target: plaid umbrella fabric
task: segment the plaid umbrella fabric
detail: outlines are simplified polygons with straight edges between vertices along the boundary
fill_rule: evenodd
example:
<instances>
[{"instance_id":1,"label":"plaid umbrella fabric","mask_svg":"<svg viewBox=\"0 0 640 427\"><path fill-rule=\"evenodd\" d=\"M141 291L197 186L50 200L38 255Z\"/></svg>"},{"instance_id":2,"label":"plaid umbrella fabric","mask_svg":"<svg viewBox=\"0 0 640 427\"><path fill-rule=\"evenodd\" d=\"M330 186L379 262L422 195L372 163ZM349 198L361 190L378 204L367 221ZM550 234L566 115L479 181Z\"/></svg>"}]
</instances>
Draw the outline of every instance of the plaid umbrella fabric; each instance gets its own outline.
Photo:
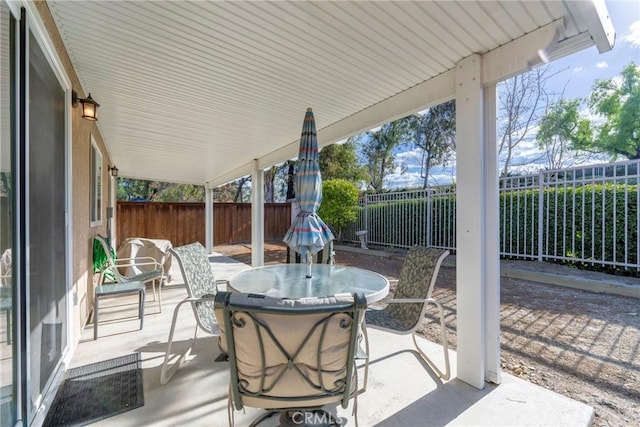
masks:
<instances>
[{"instance_id":1,"label":"plaid umbrella fabric","mask_svg":"<svg viewBox=\"0 0 640 427\"><path fill-rule=\"evenodd\" d=\"M301 136L297 167L294 183L296 199L295 203L299 206L299 213L285 235L283 241L294 250L299 253L307 263L311 264L311 256L319 251L334 238L329 228L317 214L322 200L322 181L319 166L317 137L314 116L312 110L308 107L304 120Z\"/></svg>"}]
</instances>

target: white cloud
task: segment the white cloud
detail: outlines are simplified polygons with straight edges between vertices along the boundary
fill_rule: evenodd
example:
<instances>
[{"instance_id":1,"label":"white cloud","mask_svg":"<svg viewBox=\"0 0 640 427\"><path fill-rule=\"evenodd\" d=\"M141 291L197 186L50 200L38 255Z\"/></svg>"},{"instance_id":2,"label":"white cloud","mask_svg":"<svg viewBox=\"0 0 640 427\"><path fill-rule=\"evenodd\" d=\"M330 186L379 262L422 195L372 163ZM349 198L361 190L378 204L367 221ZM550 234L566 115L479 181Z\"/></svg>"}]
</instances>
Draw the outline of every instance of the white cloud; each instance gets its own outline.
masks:
<instances>
[{"instance_id":1,"label":"white cloud","mask_svg":"<svg viewBox=\"0 0 640 427\"><path fill-rule=\"evenodd\" d=\"M597 68L606 68L608 67L608 63L605 61L601 61L596 64Z\"/></svg>"},{"instance_id":2,"label":"white cloud","mask_svg":"<svg viewBox=\"0 0 640 427\"><path fill-rule=\"evenodd\" d=\"M422 153L420 149L413 149L396 155L396 161L405 165L407 169L404 173L401 173L401 168L398 167L394 172L386 176L384 182L384 188L392 190L414 188L421 188L423 184L424 180L421 173L421 163ZM447 166L436 165L431 168L429 180L429 185L448 185L455 181L455 155L453 155L451 160Z\"/></svg>"},{"instance_id":3,"label":"white cloud","mask_svg":"<svg viewBox=\"0 0 640 427\"><path fill-rule=\"evenodd\" d=\"M575 67L571 70L575 73L583 72L584 68L580 66L579 67Z\"/></svg>"},{"instance_id":4,"label":"white cloud","mask_svg":"<svg viewBox=\"0 0 640 427\"><path fill-rule=\"evenodd\" d=\"M625 42L630 43L632 46L640 48L640 20L639 20L632 23L629 27L629 33L622 37L622 41Z\"/></svg>"}]
</instances>

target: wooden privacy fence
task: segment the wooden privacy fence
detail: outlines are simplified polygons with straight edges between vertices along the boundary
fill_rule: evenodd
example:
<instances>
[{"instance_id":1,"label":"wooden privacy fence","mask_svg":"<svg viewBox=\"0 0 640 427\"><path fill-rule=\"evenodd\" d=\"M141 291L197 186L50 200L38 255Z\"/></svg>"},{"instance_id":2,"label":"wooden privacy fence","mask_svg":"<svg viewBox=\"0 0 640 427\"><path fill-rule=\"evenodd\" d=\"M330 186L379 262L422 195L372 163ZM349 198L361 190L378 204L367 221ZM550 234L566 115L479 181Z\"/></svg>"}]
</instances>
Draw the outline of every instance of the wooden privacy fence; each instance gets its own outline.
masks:
<instances>
[{"instance_id":1,"label":"wooden privacy fence","mask_svg":"<svg viewBox=\"0 0 640 427\"><path fill-rule=\"evenodd\" d=\"M198 241L205 245L205 203L167 203L145 202L118 202L116 214L116 236L118 243L129 237L142 237L154 239L166 239L171 241L174 246L178 246ZM251 203L214 203L214 245L236 243L251 242ZM290 224L290 203L265 204L265 240L273 240L282 239Z\"/></svg>"}]
</instances>

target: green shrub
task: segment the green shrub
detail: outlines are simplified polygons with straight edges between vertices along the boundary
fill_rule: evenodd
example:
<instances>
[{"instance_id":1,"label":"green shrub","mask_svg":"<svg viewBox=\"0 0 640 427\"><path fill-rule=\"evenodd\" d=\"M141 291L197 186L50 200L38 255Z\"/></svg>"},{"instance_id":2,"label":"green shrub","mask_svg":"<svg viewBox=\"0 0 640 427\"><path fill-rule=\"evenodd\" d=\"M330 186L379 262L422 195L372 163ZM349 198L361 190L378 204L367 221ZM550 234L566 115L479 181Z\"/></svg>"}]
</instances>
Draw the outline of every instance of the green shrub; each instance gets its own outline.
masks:
<instances>
[{"instance_id":1,"label":"green shrub","mask_svg":"<svg viewBox=\"0 0 640 427\"><path fill-rule=\"evenodd\" d=\"M349 223L353 221L357 218L358 188L349 181L342 179L325 180L322 187L323 197L319 212L320 217L338 232L337 240L341 240L342 229Z\"/></svg>"},{"instance_id":2,"label":"green shrub","mask_svg":"<svg viewBox=\"0 0 640 427\"><path fill-rule=\"evenodd\" d=\"M540 195L538 189L502 191L499 196L500 234L500 250L506 258L536 258L539 252L538 232L541 218L544 232L542 240L543 253L554 258L544 258L549 261L575 265L580 268L640 277L638 269L627 270L610 264L614 262L638 264L638 230L640 218L638 211L638 184L587 184L575 187L567 186L544 189L542 195L544 208L541 217L538 211ZM390 246L430 245L434 246L455 247L455 194L432 196L430 211L426 200L408 200L367 205L369 240L373 242L382 242ZM365 215L364 209L360 208L357 213L359 219ZM576 261L580 257L594 262ZM431 226L426 223L430 220L438 223ZM352 224L349 230L354 230L356 226Z\"/></svg>"}]
</instances>

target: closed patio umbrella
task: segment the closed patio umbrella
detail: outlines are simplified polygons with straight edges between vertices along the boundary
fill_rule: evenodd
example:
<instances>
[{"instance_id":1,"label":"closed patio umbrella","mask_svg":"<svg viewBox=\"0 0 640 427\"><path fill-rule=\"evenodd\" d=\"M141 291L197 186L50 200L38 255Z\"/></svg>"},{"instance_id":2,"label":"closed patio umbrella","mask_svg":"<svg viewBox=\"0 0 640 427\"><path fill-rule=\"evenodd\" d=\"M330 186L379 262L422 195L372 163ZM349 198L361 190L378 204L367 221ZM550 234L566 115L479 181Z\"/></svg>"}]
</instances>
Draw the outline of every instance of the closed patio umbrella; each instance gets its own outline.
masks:
<instances>
[{"instance_id":1,"label":"closed patio umbrella","mask_svg":"<svg viewBox=\"0 0 640 427\"><path fill-rule=\"evenodd\" d=\"M308 265L307 272L307 277L311 277L311 269L312 255L320 250L334 238L330 229L317 214L322 200L322 181L319 168L318 149L315 121L312 109L308 108L305 116L301 135L297 167L294 184L296 198L294 203L298 205L299 213L286 233L283 240L287 245L300 254Z\"/></svg>"}]
</instances>

